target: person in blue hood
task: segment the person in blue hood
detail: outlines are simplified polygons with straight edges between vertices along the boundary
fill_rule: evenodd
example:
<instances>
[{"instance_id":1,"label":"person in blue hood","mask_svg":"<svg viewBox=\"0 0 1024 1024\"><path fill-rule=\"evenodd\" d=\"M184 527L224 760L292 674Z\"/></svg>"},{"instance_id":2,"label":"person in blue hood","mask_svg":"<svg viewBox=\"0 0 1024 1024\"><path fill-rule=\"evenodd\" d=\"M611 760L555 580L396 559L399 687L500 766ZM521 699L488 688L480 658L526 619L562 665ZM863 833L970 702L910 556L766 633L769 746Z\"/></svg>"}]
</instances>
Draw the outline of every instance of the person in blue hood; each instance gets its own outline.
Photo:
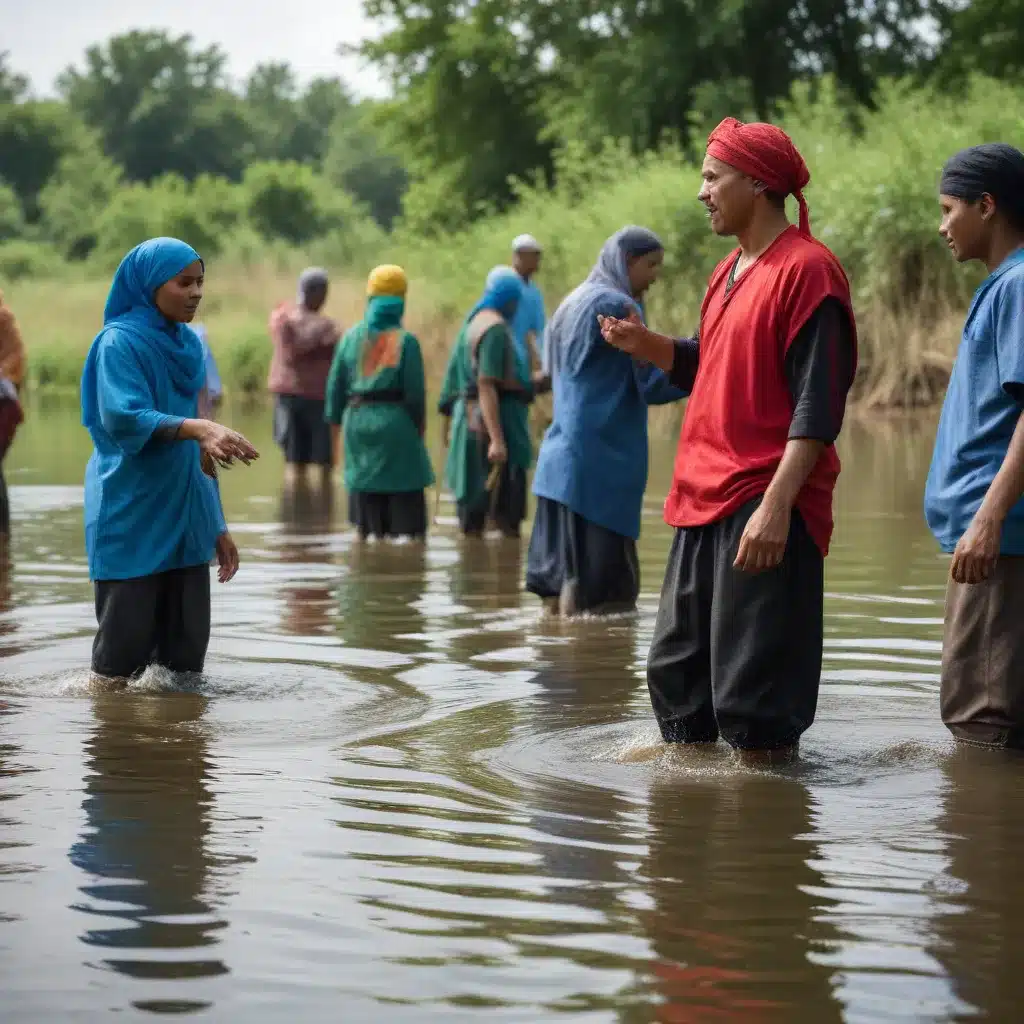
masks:
<instances>
[{"instance_id":1,"label":"person in blue hood","mask_svg":"<svg viewBox=\"0 0 1024 1024\"><path fill-rule=\"evenodd\" d=\"M203 345L187 324L194 318L203 291L204 265L196 250L176 238L152 238L129 251L116 271L104 311L104 325L89 349L81 380L82 421L95 444L85 477L85 534L90 578L94 583L98 631L93 645L92 670L96 676L125 681L155 662L177 672L202 672L210 633L210 562L216 554L221 583L230 580L238 569L238 551L227 530L215 481L217 465L228 467L237 459L247 464L259 454L243 436L223 425L197 417L198 398L206 377Z\"/></svg>"}]
</instances>

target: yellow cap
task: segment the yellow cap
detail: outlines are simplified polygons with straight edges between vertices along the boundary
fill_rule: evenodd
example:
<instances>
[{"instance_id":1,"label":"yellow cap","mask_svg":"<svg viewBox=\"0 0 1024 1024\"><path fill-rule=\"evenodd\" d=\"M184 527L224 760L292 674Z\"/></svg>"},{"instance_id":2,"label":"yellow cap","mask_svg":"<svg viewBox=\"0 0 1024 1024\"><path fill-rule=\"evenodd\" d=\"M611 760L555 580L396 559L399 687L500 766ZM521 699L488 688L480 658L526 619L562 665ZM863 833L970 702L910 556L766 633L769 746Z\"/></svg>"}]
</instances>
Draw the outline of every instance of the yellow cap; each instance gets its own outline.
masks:
<instances>
[{"instance_id":1,"label":"yellow cap","mask_svg":"<svg viewBox=\"0 0 1024 1024\"><path fill-rule=\"evenodd\" d=\"M407 280L405 272L399 265L382 265L377 267L370 273L367 284L367 296L372 297L387 296L404 297L407 290Z\"/></svg>"}]
</instances>

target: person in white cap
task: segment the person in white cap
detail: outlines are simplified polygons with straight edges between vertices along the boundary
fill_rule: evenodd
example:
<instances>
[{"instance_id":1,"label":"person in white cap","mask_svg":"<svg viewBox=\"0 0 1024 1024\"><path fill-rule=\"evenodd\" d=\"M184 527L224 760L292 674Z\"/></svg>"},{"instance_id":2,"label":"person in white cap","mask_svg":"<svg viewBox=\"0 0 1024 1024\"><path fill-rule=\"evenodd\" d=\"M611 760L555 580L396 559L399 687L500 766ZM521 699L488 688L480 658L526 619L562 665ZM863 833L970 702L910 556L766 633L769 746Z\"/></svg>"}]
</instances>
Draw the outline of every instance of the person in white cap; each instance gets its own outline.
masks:
<instances>
[{"instance_id":1,"label":"person in white cap","mask_svg":"<svg viewBox=\"0 0 1024 1024\"><path fill-rule=\"evenodd\" d=\"M523 291L512 326L519 357L525 360L531 372L538 370L540 366L546 317L543 296L532 280L540 265L542 248L539 243L531 234L521 234L515 238L512 245L513 253L513 267L523 282Z\"/></svg>"}]
</instances>

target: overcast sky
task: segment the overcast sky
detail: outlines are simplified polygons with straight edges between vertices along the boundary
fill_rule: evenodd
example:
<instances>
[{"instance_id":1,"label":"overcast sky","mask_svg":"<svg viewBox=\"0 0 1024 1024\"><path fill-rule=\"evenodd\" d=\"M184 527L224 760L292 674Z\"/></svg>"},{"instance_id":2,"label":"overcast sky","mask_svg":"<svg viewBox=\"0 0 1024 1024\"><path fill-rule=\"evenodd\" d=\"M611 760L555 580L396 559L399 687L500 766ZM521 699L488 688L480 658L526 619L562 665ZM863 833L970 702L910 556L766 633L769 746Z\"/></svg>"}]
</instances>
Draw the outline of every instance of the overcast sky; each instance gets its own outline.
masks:
<instances>
[{"instance_id":1,"label":"overcast sky","mask_svg":"<svg viewBox=\"0 0 1024 1024\"><path fill-rule=\"evenodd\" d=\"M274 60L290 62L303 81L317 75L341 75L359 95L381 95L382 85L376 74L356 61L337 57L336 48L340 42L356 43L372 31L362 15L361 0L164 0L159 3L147 0L0 0L0 50L9 51L9 65L30 78L36 94L51 95L54 79L68 64L81 64L86 47L128 30L163 28L177 34L189 33L201 44L218 43L229 55L231 76L241 79L259 62Z\"/></svg>"}]
</instances>

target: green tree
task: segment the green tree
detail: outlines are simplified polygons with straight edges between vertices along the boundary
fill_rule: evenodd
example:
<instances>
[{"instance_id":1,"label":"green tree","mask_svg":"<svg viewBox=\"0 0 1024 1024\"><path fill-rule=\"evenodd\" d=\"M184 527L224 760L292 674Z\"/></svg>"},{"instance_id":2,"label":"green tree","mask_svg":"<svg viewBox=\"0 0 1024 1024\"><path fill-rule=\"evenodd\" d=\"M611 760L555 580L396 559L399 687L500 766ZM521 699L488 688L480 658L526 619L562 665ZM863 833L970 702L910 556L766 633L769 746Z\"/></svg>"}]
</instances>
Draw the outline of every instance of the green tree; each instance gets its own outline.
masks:
<instances>
[{"instance_id":1,"label":"green tree","mask_svg":"<svg viewBox=\"0 0 1024 1024\"><path fill-rule=\"evenodd\" d=\"M24 217L20 200L16 193L7 183L0 179L0 243L20 236L24 229Z\"/></svg>"},{"instance_id":2,"label":"green tree","mask_svg":"<svg viewBox=\"0 0 1024 1024\"><path fill-rule=\"evenodd\" d=\"M331 126L335 118L352 110L352 101L343 83L337 78L315 78L303 93L299 90L294 72L287 63L269 63L260 65L253 70L245 86L244 98L250 122L253 128L255 153L258 159L279 161L288 160L321 164L329 146Z\"/></svg>"},{"instance_id":3,"label":"green tree","mask_svg":"<svg viewBox=\"0 0 1024 1024\"><path fill-rule=\"evenodd\" d=\"M1024 0L971 0L964 2L946 1L940 5L941 43L938 52L939 74L944 79L953 78L959 87L965 73L978 72L1000 79L1020 81L1024 75L1024 49L1021 37L1024 30Z\"/></svg>"},{"instance_id":4,"label":"green tree","mask_svg":"<svg viewBox=\"0 0 1024 1024\"><path fill-rule=\"evenodd\" d=\"M34 221L38 215L38 195L64 155L74 150L82 135L81 128L63 103L30 100L25 102L0 104L0 175L17 194L27 220Z\"/></svg>"},{"instance_id":5,"label":"green tree","mask_svg":"<svg viewBox=\"0 0 1024 1024\"><path fill-rule=\"evenodd\" d=\"M385 149L380 131L374 127L372 119L375 105L368 100L340 112L330 126L330 143L323 162L324 174L332 184L350 193L367 207L377 223L389 229L401 211L402 198L408 183L408 175L399 157Z\"/></svg>"},{"instance_id":6,"label":"green tree","mask_svg":"<svg viewBox=\"0 0 1024 1024\"><path fill-rule=\"evenodd\" d=\"M74 111L102 136L105 153L118 163L131 180L149 181L169 171L190 179L205 171L238 179L251 151L251 129L240 99L227 89L225 78L226 55L216 46L198 49L189 35L174 37L163 31L133 31L87 50L84 69L68 68L59 79L59 88Z\"/></svg>"},{"instance_id":7,"label":"green tree","mask_svg":"<svg viewBox=\"0 0 1024 1024\"><path fill-rule=\"evenodd\" d=\"M26 98L29 87L29 81L25 76L12 70L8 65L9 51L0 51L0 104L17 103Z\"/></svg>"},{"instance_id":8,"label":"green tree","mask_svg":"<svg viewBox=\"0 0 1024 1024\"><path fill-rule=\"evenodd\" d=\"M69 259L84 259L97 245L97 226L103 212L123 183L123 173L120 167L103 153L98 140L91 133L83 132L83 144L61 156L53 173L39 194L40 224L43 235Z\"/></svg>"},{"instance_id":9,"label":"green tree","mask_svg":"<svg viewBox=\"0 0 1024 1024\"><path fill-rule=\"evenodd\" d=\"M542 135L544 122L538 101L548 78L533 47L514 32L511 20L520 5L502 0L429 0L411 6L402 0L363 0L366 14L384 27L383 33L359 47L361 55L376 62L391 82L396 100L379 106L374 120L384 131L386 145L398 152L414 181L441 174L447 188L454 189L467 210L476 210L480 202L508 203L512 196L509 176L551 166L552 143ZM447 219L448 210L438 207L438 223Z\"/></svg>"}]
</instances>

